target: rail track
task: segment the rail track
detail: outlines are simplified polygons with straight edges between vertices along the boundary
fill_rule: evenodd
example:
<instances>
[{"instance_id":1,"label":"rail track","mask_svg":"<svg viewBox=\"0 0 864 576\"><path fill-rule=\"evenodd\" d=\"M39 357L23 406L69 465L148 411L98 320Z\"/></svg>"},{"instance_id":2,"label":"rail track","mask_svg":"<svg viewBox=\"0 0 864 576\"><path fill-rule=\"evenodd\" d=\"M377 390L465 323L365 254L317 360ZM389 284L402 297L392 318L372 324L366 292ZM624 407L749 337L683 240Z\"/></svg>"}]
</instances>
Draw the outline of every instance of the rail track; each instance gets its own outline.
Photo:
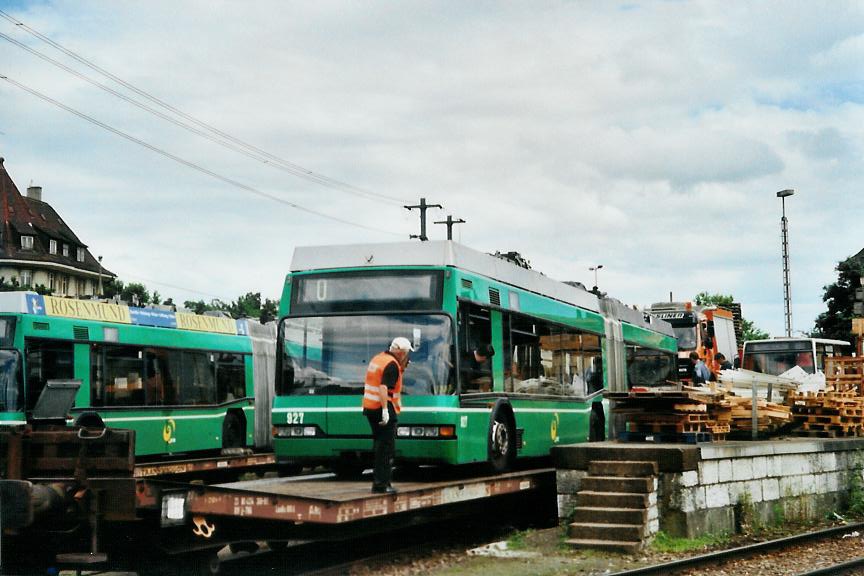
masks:
<instances>
[{"instance_id":1,"label":"rail track","mask_svg":"<svg viewBox=\"0 0 864 576\"><path fill-rule=\"evenodd\" d=\"M644 576L682 574L691 575L713 574L717 573L743 575L764 573L764 567L754 565L751 572L746 565L749 560L764 559L766 555L777 560L778 552L787 551L803 545L834 541L847 535L858 532L861 539L860 531L864 531L864 523L854 523L822 530L805 533L710 553L665 563L618 572L610 576ZM808 576L846 574L857 574L864 565L864 547L860 547L852 555L839 562L809 570L793 572L797 576ZM718 572L729 564L729 571Z\"/></svg>"}]
</instances>

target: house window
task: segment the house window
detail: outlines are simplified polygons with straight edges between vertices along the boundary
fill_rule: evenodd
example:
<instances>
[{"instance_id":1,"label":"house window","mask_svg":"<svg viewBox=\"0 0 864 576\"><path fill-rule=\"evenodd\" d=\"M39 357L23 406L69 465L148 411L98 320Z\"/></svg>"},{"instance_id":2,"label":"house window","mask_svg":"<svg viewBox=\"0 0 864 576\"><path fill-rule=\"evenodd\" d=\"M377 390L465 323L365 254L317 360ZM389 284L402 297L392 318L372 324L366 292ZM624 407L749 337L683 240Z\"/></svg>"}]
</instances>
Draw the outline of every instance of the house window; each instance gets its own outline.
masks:
<instances>
[{"instance_id":1,"label":"house window","mask_svg":"<svg viewBox=\"0 0 864 576\"><path fill-rule=\"evenodd\" d=\"M69 277L66 275L61 275L61 279L60 292L63 295L68 295L69 283Z\"/></svg>"},{"instance_id":2,"label":"house window","mask_svg":"<svg viewBox=\"0 0 864 576\"><path fill-rule=\"evenodd\" d=\"M69 257L69 245L67 244L63 244L62 251L63 256L65 257Z\"/></svg>"},{"instance_id":3,"label":"house window","mask_svg":"<svg viewBox=\"0 0 864 576\"><path fill-rule=\"evenodd\" d=\"M21 235L21 245L22 249L27 250L32 250L34 246L34 237L27 235Z\"/></svg>"},{"instance_id":4,"label":"house window","mask_svg":"<svg viewBox=\"0 0 864 576\"><path fill-rule=\"evenodd\" d=\"M24 287L30 287L32 283L33 277L33 272L30 270L22 269L20 274L21 286Z\"/></svg>"},{"instance_id":5,"label":"house window","mask_svg":"<svg viewBox=\"0 0 864 576\"><path fill-rule=\"evenodd\" d=\"M48 275L48 288L53 291L56 289L56 274L53 272L49 272Z\"/></svg>"},{"instance_id":6,"label":"house window","mask_svg":"<svg viewBox=\"0 0 864 576\"><path fill-rule=\"evenodd\" d=\"M84 262L85 258L85 253L84 248L79 247L78 249L77 247L77 254L76 254L78 263L79 262Z\"/></svg>"},{"instance_id":7,"label":"house window","mask_svg":"<svg viewBox=\"0 0 864 576\"><path fill-rule=\"evenodd\" d=\"M78 279L76 283L77 285L77 290L76 295L81 296L85 295L86 281L83 279Z\"/></svg>"},{"instance_id":8,"label":"house window","mask_svg":"<svg viewBox=\"0 0 864 576\"><path fill-rule=\"evenodd\" d=\"M49 239L49 253L51 254L55 254L55 256L58 252L57 243L57 241L53 239Z\"/></svg>"}]
</instances>

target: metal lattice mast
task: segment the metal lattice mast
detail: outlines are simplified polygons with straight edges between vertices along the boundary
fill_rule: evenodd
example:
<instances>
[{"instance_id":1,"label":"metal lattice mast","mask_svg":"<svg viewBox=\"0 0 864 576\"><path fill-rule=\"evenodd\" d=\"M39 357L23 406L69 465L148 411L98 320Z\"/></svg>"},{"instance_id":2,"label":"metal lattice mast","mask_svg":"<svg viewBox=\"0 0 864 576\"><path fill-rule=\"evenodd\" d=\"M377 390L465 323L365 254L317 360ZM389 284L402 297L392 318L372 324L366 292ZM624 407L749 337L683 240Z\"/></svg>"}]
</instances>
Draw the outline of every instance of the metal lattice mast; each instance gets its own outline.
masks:
<instances>
[{"instance_id":1,"label":"metal lattice mast","mask_svg":"<svg viewBox=\"0 0 864 576\"><path fill-rule=\"evenodd\" d=\"M781 198L782 211L781 224L781 238L783 269L784 298L785 314L785 329L787 338L792 336L791 286L789 260L788 231L788 221L785 214L785 198L795 193L793 189L788 189L777 192L777 197Z\"/></svg>"}]
</instances>

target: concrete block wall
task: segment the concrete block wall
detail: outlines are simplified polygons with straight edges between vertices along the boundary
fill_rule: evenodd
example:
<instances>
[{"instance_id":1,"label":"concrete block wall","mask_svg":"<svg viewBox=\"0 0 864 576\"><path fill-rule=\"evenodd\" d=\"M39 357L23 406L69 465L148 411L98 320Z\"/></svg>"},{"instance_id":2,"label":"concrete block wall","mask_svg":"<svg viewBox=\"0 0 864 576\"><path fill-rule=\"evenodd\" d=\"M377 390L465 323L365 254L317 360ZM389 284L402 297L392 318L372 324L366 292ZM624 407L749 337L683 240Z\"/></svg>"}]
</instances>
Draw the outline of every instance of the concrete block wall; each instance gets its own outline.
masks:
<instances>
[{"instance_id":1,"label":"concrete block wall","mask_svg":"<svg viewBox=\"0 0 864 576\"><path fill-rule=\"evenodd\" d=\"M823 451L824 444L820 442L795 440L786 442L754 443L736 450L703 446L696 470L662 473L659 490L661 529L675 536L692 537L707 533L735 532L742 521L767 523L791 520L811 520L842 509L847 497L851 476L864 462L857 448L850 450Z\"/></svg>"},{"instance_id":2,"label":"concrete block wall","mask_svg":"<svg viewBox=\"0 0 864 576\"><path fill-rule=\"evenodd\" d=\"M593 459L652 460L660 463L658 486L649 511L649 534L662 530L674 536L693 537L709 533L735 532L744 521L767 523L826 517L834 511L842 511L847 503L851 477L864 463L864 438L834 439L790 439L759 442L730 442L693 446L667 445L641 446L610 442L562 447L557 454L559 516L567 519L574 506L581 480L586 474L587 462Z\"/></svg>"}]
</instances>

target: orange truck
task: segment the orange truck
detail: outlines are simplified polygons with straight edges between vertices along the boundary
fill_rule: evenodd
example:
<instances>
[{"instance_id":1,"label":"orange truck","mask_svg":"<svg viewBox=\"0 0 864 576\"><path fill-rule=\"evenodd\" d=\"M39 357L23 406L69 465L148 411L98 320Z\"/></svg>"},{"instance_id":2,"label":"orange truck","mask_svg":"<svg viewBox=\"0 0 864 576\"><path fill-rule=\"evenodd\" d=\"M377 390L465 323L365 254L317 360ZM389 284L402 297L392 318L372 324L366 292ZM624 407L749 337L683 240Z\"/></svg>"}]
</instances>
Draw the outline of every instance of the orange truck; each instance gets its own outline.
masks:
<instances>
[{"instance_id":1,"label":"orange truck","mask_svg":"<svg viewBox=\"0 0 864 576\"><path fill-rule=\"evenodd\" d=\"M722 353L729 362L733 362L738 353L734 324L734 317L731 311L715 306L703 306L695 305L691 302L662 302L651 305L647 312L652 315L671 324L678 341L678 379L686 383L692 381L689 354L695 350L715 375L721 367L713 360L716 353Z\"/></svg>"}]
</instances>

